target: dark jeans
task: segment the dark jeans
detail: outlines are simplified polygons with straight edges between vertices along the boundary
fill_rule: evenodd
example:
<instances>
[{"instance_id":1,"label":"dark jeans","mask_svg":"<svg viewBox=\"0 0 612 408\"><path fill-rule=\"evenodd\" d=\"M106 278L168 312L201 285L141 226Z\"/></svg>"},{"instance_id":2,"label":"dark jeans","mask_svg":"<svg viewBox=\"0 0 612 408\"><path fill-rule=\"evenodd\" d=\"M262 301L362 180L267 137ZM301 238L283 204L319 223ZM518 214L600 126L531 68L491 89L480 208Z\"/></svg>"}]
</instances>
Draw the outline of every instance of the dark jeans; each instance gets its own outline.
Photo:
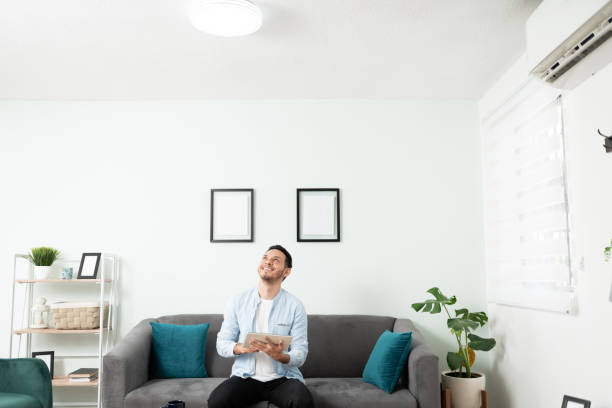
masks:
<instances>
[{"instance_id":1,"label":"dark jeans","mask_svg":"<svg viewBox=\"0 0 612 408\"><path fill-rule=\"evenodd\" d=\"M268 401L281 408L313 408L313 400L309 391L303 383L296 379L288 379L284 377L266 382L262 382L249 378L245 379L237 376L233 376L220 384L211 394L208 401L208 408L245 408L259 401Z\"/></svg>"}]
</instances>

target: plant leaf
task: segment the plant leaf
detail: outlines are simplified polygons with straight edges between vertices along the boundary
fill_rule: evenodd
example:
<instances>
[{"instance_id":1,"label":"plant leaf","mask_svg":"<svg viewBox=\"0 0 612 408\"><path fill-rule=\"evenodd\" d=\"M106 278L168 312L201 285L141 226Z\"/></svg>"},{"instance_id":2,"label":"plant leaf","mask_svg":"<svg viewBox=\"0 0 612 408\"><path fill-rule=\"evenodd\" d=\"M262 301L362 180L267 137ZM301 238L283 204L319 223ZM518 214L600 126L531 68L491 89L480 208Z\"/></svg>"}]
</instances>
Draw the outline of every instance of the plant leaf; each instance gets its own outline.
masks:
<instances>
[{"instance_id":1,"label":"plant leaf","mask_svg":"<svg viewBox=\"0 0 612 408\"><path fill-rule=\"evenodd\" d=\"M432 313L430 314L440 313L441 309L440 302L436 300L432 299L429 299L424 302L425 306L422 311Z\"/></svg>"},{"instance_id":2,"label":"plant leaf","mask_svg":"<svg viewBox=\"0 0 612 408\"><path fill-rule=\"evenodd\" d=\"M457 318L447 319L447 324L448 328L449 328L456 331L460 331L468 329L477 329L478 327L478 323L474 321L466 319Z\"/></svg>"},{"instance_id":3,"label":"plant leaf","mask_svg":"<svg viewBox=\"0 0 612 408\"><path fill-rule=\"evenodd\" d=\"M450 369L454 371L458 369L459 369L463 362L463 360L459 353L455 352L448 352L447 355L447 363Z\"/></svg>"},{"instance_id":4,"label":"plant leaf","mask_svg":"<svg viewBox=\"0 0 612 408\"><path fill-rule=\"evenodd\" d=\"M423 302L417 302L419 303L414 303L411 305L413 309L417 312L419 312L425 305L425 303Z\"/></svg>"},{"instance_id":5,"label":"plant leaf","mask_svg":"<svg viewBox=\"0 0 612 408\"><path fill-rule=\"evenodd\" d=\"M467 319L477 322L481 327L485 325L488 321L488 317L485 312L478 312L474 313L469 313L467 317Z\"/></svg>"},{"instance_id":6,"label":"plant leaf","mask_svg":"<svg viewBox=\"0 0 612 408\"><path fill-rule=\"evenodd\" d=\"M432 294L435 298L437 300L441 302L444 301L448 301L449 299L445 296L442 293L439 288L435 287L434 287L430 289L426 292Z\"/></svg>"},{"instance_id":7,"label":"plant leaf","mask_svg":"<svg viewBox=\"0 0 612 408\"><path fill-rule=\"evenodd\" d=\"M54 248L44 247L40 247L36 248L32 248L28 258L34 265L41 266L49 266L60 256L60 252Z\"/></svg>"},{"instance_id":8,"label":"plant leaf","mask_svg":"<svg viewBox=\"0 0 612 408\"><path fill-rule=\"evenodd\" d=\"M426 292L433 295L435 299L429 299L422 302L413 303L412 307L415 311L428 312L432 314L440 313L442 309L442 305L449 304L453 304L456 302L456 298L454 296L450 299L446 297L440 292L438 288L432 288Z\"/></svg>"},{"instance_id":9,"label":"plant leaf","mask_svg":"<svg viewBox=\"0 0 612 408\"><path fill-rule=\"evenodd\" d=\"M470 341L468 345L471 349L482 351L488 351L492 349L496 344L496 340L492 338L483 338L471 333L467 335Z\"/></svg>"}]
</instances>

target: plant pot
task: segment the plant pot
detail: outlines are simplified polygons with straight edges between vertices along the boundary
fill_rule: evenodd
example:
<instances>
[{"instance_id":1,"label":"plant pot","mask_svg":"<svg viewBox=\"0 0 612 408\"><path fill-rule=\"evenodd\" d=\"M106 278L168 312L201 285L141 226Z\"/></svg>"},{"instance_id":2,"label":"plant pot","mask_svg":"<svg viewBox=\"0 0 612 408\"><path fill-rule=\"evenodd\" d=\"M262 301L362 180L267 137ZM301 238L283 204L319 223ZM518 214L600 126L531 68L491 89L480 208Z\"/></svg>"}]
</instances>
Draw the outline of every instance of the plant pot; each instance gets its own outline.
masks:
<instances>
[{"instance_id":1,"label":"plant pot","mask_svg":"<svg viewBox=\"0 0 612 408\"><path fill-rule=\"evenodd\" d=\"M34 268L35 278L39 280L42 279L46 279L49 275L51 270L51 266L34 266Z\"/></svg>"},{"instance_id":2,"label":"plant pot","mask_svg":"<svg viewBox=\"0 0 612 408\"><path fill-rule=\"evenodd\" d=\"M486 389L485 376L484 374L472 372L472 378L455 377L451 375L454 372L446 371L441 374L441 380L443 389L450 389L451 393L451 408L481 408L481 391Z\"/></svg>"}]
</instances>

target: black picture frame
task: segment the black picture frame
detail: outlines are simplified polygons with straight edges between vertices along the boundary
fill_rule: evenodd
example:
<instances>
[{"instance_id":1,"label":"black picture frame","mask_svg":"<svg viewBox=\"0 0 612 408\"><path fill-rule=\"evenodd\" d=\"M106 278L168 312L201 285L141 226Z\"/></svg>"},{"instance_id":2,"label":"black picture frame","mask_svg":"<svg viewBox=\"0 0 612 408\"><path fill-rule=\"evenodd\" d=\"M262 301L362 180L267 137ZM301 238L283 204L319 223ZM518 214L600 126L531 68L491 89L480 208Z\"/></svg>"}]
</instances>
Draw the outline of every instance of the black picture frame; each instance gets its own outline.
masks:
<instances>
[{"instance_id":1,"label":"black picture frame","mask_svg":"<svg viewBox=\"0 0 612 408\"><path fill-rule=\"evenodd\" d=\"M54 351L42 351L38 352L32 352L31 355L32 358L38 358L42 360L46 363L49 368L51 378L53 379L54 377ZM49 356L49 361L48 364L46 359L39 357L41 356Z\"/></svg>"},{"instance_id":2,"label":"black picture frame","mask_svg":"<svg viewBox=\"0 0 612 408\"><path fill-rule=\"evenodd\" d=\"M101 256L101 253L83 253L81 259L77 279L97 279ZM93 273L93 275L90 274L88 270L84 270L85 261L87 257L96 257L96 261Z\"/></svg>"},{"instance_id":3,"label":"black picture frame","mask_svg":"<svg viewBox=\"0 0 612 408\"><path fill-rule=\"evenodd\" d=\"M217 189L210 189L210 243L231 243L254 242L254 189L250 188ZM249 232L245 238L222 238L216 236L215 227L215 193L238 193L240 194L249 193L249 211L248 209L249 217L248 226Z\"/></svg>"},{"instance_id":4,"label":"black picture frame","mask_svg":"<svg viewBox=\"0 0 612 408\"><path fill-rule=\"evenodd\" d=\"M297 202L297 215L296 219L297 229L297 242L340 242L341 237L340 199L340 188L298 188L296 192L297 194L296 198ZM302 204L302 196L306 193L324 193L327 192L335 193L335 208L333 209L334 219L334 233L328 237L319 236L321 237L309 237L303 232L303 228L301 226L302 222L302 213L304 210Z\"/></svg>"},{"instance_id":5,"label":"black picture frame","mask_svg":"<svg viewBox=\"0 0 612 408\"><path fill-rule=\"evenodd\" d=\"M591 404L591 402L590 401L571 396L565 395L564 395L561 408L574 408L572 407L568 407L568 403L570 402L577 403L582 405L581 408L590 408Z\"/></svg>"}]
</instances>

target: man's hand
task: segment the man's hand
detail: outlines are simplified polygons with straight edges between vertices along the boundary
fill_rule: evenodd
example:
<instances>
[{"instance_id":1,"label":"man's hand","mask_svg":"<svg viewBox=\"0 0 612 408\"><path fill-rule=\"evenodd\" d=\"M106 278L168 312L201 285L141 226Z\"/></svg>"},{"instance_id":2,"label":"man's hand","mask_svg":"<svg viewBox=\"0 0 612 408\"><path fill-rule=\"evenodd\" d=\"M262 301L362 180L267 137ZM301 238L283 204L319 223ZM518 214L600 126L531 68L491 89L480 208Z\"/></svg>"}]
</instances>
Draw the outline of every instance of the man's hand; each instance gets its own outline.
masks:
<instances>
[{"instance_id":1,"label":"man's hand","mask_svg":"<svg viewBox=\"0 0 612 408\"><path fill-rule=\"evenodd\" d=\"M253 347L252 343L251 346L247 348L248 347L244 347L242 343L237 343L234 347L232 352L236 355L251 353L257 352L258 350L257 348Z\"/></svg>"},{"instance_id":2,"label":"man's hand","mask_svg":"<svg viewBox=\"0 0 612 408\"><path fill-rule=\"evenodd\" d=\"M268 336L265 337L267 343L262 342L257 340L251 341L251 346L255 348L258 351L264 352L272 358L277 361L281 363L286 364L291 360L288 354L283 353L283 344L282 340L277 344L273 343L271 338Z\"/></svg>"}]
</instances>

